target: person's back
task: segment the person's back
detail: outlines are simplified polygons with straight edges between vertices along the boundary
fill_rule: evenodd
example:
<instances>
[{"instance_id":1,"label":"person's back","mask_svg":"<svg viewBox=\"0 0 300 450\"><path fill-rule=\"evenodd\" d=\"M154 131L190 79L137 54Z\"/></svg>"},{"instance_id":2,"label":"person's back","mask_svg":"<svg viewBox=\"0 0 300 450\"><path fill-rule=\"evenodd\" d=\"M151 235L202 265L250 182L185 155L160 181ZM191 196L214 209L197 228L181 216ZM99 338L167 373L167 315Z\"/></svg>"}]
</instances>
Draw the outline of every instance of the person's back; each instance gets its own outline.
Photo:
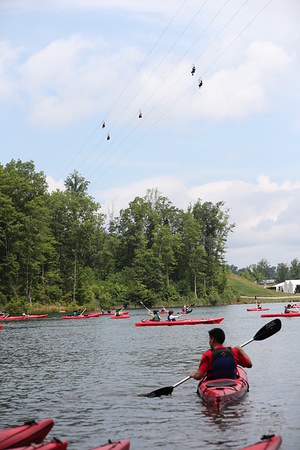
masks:
<instances>
[{"instance_id":1,"label":"person's back","mask_svg":"<svg viewBox=\"0 0 300 450\"><path fill-rule=\"evenodd\" d=\"M161 321L161 317L159 315L157 310L154 310L152 314L151 315L152 320L155 321Z\"/></svg>"},{"instance_id":2,"label":"person's back","mask_svg":"<svg viewBox=\"0 0 300 450\"><path fill-rule=\"evenodd\" d=\"M225 332L220 328L215 328L209 331L209 341L210 349L203 353L198 370L190 373L191 377L197 380L202 379L206 374L208 379L229 378L236 378L237 365L250 368L252 364L251 360L240 346L233 347L233 348L224 346L223 344L225 340Z\"/></svg>"},{"instance_id":3,"label":"person's back","mask_svg":"<svg viewBox=\"0 0 300 450\"><path fill-rule=\"evenodd\" d=\"M235 360L231 347L224 347L223 347L211 350L212 354L212 367L210 375L208 373L208 378L214 379L223 378L231 378L236 379L236 374L237 366Z\"/></svg>"}]
</instances>

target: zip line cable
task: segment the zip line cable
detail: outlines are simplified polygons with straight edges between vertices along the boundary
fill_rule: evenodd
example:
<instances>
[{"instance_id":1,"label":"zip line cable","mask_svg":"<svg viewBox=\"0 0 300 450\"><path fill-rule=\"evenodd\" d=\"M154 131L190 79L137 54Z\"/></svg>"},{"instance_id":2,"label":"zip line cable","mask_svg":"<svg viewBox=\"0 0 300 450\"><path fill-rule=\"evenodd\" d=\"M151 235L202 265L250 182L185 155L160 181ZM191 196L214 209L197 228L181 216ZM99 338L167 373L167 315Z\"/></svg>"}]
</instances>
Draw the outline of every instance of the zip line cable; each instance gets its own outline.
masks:
<instances>
[{"instance_id":1,"label":"zip line cable","mask_svg":"<svg viewBox=\"0 0 300 450\"><path fill-rule=\"evenodd\" d=\"M136 142L131 145L118 159L100 175L96 180L91 183L91 186L95 184L113 168L125 155L145 137L161 120L188 92L195 86L193 84L163 113L161 115L145 132L145 133L136 140ZM271 2L273 0L269 0L265 5L254 17L238 34L230 43L219 55L214 61L204 72L205 74L223 55L235 42L242 34L257 18Z\"/></svg>"},{"instance_id":2,"label":"zip line cable","mask_svg":"<svg viewBox=\"0 0 300 450\"><path fill-rule=\"evenodd\" d=\"M208 24L189 48L186 52L169 72L170 74L174 68L178 65L191 48L195 45L202 35L221 12L229 2L231 0L227 0L214 17L210 21ZM164 99L179 81L186 75L186 70L183 74L172 86L164 95L160 100L148 113L147 116L148 117ZM221 31L225 31L224 30L238 13L245 5L249 0L246 0L242 6L239 9L231 18L222 29ZM119 144L114 151L109 154L105 160L100 164L102 165L119 149L121 145ZM133 131L135 131L139 125L137 125L127 136L122 142L122 144L132 135ZM103 154L103 151L99 156L94 162L95 163L100 159ZM143 107L147 104L152 97L153 93L144 104ZM117 139L123 131L124 131L125 127L124 127L116 137ZM210 45L210 43L202 53L202 55ZM221 33L220 31L214 39L214 41L217 37ZM131 121L126 125L127 128ZM135 115L133 119L137 117ZM94 172L90 174L92 176ZM204 6L205 2L202 6ZM197 14L198 14L200 9Z\"/></svg>"},{"instance_id":3,"label":"zip line cable","mask_svg":"<svg viewBox=\"0 0 300 450\"><path fill-rule=\"evenodd\" d=\"M118 117L114 122L109 128L110 132L116 124L132 104L144 87L148 82L159 67L166 58L168 54L169 54L176 44L196 18L202 9L209 0L206 0L199 9L172 45L171 47L158 64L153 70L147 79L142 85L138 91L135 96ZM170 22L151 51L144 60L137 70L135 75L137 74L144 63L154 48L161 38L164 33L181 9L186 2L184 2L179 9L176 14ZM98 146L100 143L99 141L90 153L87 158L88 158ZM123 131L121 130L115 138L118 138ZM104 151L98 156L97 161L103 155ZM136 116L134 117L123 129L129 125L130 123ZM119 99L124 92L125 88L118 98ZM132 79L128 82L127 87L128 87L132 80ZM89 171L90 167L84 171L86 172ZM112 107L109 112L114 108ZM228 2L231 0L227 0L227 4ZM117 103L115 102L113 106Z\"/></svg>"},{"instance_id":4,"label":"zip line cable","mask_svg":"<svg viewBox=\"0 0 300 450\"><path fill-rule=\"evenodd\" d=\"M209 67L203 72L203 76L217 61L227 50L241 35L253 22L263 11L272 1L273 0L269 0L267 3L259 12L246 26L235 38L220 54L217 59L213 61Z\"/></svg>"},{"instance_id":5,"label":"zip line cable","mask_svg":"<svg viewBox=\"0 0 300 450\"><path fill-rule=\"evenodd\" d=\"M138 95L144 86L148 81L164 60L168 54L182 36L187 29L196 18L202 9L209 0L206 0L202 5L197 12L193 17L180 35L172 46L167 53L156 67L148 78L143 84L134 98L127 106L116 120L110 130L130 106ZM203 34L211 24L217 17L229 2L231 0L227 0L224 4L198 36L197 38L181 58L175 64L169 71L164 81L161 86L163 85L169 75L176 67L199 40ZM115 138L116 139L121 135L126 128L136 117L135 115L125 126L118 134ZM154 93L152 93L143 105L142 110L152 97ZM103 151L94 162L93 164L98 161L101 157L103 155L104 151ZM86 172L89 171L90 167L84 171ZM154 106L150 112L152 112L155 108ZM94 148L94 149L98 146L100 142ZM182 77L187 73L185 72ZM137 128L135 126L134 130ZM108 159L106 157L105 161Z\"/></svg>"},{"instance_id":6,"label":"zip line cable","mask_svg":"<svg viewBox=\"0 0 300 450\"><path fill-rule=\"evenodd\" d=\"M175 14L169 22L161 34L156 42L146 56L136 71L134 75L128 82L118 97L113 104L108 112L107 111L106 117L109 117L108 116L121 97L129 86L135 77L147 60L150 55L158 44L167 30L175 19L179 13L180 11L187 2L187 0L184 0ZM88 143L96 133L102 124L100 122L99 124L96 128L91 134L72 160L66 168L63 173L65 173L71 165L76 160ZM61 174L58 178L62 178L63 174Z\"/></svg>"}]
</instances>

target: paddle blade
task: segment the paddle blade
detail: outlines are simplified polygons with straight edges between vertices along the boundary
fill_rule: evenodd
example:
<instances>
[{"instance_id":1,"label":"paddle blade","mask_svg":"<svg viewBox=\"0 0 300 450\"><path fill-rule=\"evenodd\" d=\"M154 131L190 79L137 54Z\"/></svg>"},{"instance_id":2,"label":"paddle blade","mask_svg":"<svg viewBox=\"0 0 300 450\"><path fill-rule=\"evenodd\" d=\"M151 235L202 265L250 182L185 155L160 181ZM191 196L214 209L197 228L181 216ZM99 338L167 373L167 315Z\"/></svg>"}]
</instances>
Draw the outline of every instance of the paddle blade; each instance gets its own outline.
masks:
<instances>
[{"instance_id":1,"label":"paddle blade","mask_svg":"<svg viewBox=\"0 0 300 450\"><path fill-rule=\"evenodd\" d=\"M274 319L262 327L256 334L253 338L253 340L260 341L270 337L276 333L280 330L282 325L280 319Z\"/></svg>"},{"instance_id":2,"label":"paddle blade","mask_svg":"<svg viewBox=\"0 0 300 450\"><path fill-rule=\"evenodd\" d=\"M167 387L161 388L151 392L145 395L145 397L152 398L159 397L163 395L171 395L173 391L174 387L173 386L169 386Z\"/></svg>"}]
</instances>

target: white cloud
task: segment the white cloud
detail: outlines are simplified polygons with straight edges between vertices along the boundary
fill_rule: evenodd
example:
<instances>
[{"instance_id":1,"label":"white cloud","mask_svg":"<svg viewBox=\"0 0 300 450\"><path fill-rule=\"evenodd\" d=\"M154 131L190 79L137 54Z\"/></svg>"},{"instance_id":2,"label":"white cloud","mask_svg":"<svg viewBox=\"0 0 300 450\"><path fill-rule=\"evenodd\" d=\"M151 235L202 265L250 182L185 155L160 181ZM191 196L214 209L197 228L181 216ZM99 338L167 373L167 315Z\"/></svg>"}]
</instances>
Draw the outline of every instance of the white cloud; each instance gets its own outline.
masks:
<instances>
[{"instance_id":1,"label":"white cloud","mask_svg":"<svg viewBox=\"0 0 300 450\"><path fill-rule=\"evenodd\" d=\"M18 55L19 49L15 49L6 41L0 41L0 101L12 101L15 97L16 83L13 79L10 73L13 65L16 60Z\"/></svg>"}]
</instances>

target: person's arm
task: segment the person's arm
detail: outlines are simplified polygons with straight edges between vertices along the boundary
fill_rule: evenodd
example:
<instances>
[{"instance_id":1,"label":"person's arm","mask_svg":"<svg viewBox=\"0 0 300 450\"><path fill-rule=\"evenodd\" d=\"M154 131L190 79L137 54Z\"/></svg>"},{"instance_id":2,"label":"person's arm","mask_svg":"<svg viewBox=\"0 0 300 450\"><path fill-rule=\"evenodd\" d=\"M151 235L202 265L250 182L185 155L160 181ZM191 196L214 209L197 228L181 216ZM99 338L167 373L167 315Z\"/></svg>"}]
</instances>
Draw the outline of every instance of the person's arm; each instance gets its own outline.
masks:
<instances>
[{"instance_id":1,"label":"person's arm","mask_svg":"<svg viewBox=\"0 0 300 450\"><path fill-rule=\"evenodd\" d=\"M204 372L197 370L198 371L195 370L191 371L189 375L190 377L196 379L194 380L199 380L203 378L205 374Z\"/></svg>"},{"instance_id":2,"label":"person's arm","mask_svg":"<svg viewBox=\"0 0 300 450\"><path fill-rule=\"evenodd\" d=\"M235 349L237 350L238 354L242 361L241 360L241 365L245 366L243 367L251 368L252 366L252 362L251 360L244 350L240 346L236 346Z\"/></svg>"}]
</instances>

